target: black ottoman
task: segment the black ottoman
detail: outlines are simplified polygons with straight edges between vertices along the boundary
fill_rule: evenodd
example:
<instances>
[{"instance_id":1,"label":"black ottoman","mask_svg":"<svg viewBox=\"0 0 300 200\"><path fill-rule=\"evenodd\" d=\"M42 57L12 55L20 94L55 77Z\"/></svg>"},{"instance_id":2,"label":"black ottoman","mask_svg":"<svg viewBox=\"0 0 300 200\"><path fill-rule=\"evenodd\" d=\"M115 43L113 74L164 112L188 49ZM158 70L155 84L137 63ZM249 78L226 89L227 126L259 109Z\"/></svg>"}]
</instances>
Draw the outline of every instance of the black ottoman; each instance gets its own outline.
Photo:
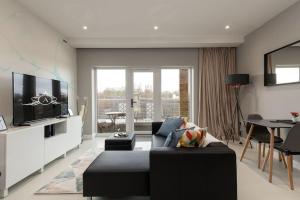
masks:
<instances>
[{"instance_id":1,"label":"black ottoman","mask_svg":"<svg viewBox=\"0 0 300 200\"><path fill-rule=\"evenodd\" d=\"M113 134L105 140L105 150L133 150L135 145L135 134L129 132L127 137L114 137L114 134Z\"/></svg>"},{"instance_id":2,"label":"black ottoman","mask_svg":"<svg viewBox=\"0 0 300 200\"><path fill-rule=\"evenodd\" d=\"M149 151L105 151L97 157L87 169L83 174L83 197L114 197L137 196L149 196Z\"/></svg>"}]
</instances>

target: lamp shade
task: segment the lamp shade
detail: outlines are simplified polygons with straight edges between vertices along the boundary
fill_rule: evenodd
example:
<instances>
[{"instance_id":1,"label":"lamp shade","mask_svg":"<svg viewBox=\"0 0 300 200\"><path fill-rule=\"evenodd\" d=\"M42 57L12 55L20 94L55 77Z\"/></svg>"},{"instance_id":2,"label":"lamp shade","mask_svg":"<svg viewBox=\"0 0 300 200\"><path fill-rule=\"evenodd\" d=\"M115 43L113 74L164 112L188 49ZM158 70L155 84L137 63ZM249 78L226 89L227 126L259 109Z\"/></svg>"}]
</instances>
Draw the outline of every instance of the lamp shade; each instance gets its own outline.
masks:
<instances>
[{"instance_id":1,"label":"lamp shade","mask_svg":"<svg viewBox=\"0 0 300 200\"><path fill-rule=\"evenodd\" d=\"M230 85L245 85L249 84L249 74L230 74L225 77L225 84Z\"/></svg>"}]
</instances>

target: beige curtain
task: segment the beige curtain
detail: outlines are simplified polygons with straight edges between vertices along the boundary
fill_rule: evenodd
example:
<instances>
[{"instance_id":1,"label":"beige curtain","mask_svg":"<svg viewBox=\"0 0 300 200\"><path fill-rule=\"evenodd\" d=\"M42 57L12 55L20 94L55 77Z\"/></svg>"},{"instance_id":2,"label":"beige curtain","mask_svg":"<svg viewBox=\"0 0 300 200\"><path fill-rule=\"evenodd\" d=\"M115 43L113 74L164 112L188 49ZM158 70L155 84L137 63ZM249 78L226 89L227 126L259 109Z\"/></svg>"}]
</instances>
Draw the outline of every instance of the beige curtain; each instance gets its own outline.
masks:
<instances>
[{"instance_id":1,"label":"beige curtain","mask_svg":"<svg viewBox=\"0 0 300 200\"><path fill-rule=\"evenodd\" d=\"M233 89L225 85L225 77L229 74L236 73L236 48L204 48L199 52L202 60L199 67L199 115L198 122L201 127L207 127L210 133L218 138L232 139L238 137L237 124L237 120L233 120L233 115L235 107L235 98Z\"/></svg>"}]
</instances>

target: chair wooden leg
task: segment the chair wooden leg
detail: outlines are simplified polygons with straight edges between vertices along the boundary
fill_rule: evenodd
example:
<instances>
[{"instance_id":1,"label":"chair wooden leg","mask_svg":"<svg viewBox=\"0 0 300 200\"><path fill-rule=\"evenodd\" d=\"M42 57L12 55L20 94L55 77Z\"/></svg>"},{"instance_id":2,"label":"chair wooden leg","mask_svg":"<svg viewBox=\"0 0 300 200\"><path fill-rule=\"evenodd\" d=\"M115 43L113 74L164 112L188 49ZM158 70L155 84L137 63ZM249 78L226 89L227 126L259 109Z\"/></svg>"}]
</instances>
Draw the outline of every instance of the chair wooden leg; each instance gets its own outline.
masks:
<instances>
[{"instance_id":1,"label":"chair wooden leg","mask_svg":"<svg viewBox=\"0 0 300 200\"><path fill-rule=\"evenodd\" d=\"M292 173L294 168L293 165L293 155L291 155L291 161L292 171Z\"/></svg>"},{"instance_id":2,"label":"chair wooden leg","mask_svg":"<svg viewBox=\"0 0 300 200\"><path fill-rule=\"evenodd\" d=\"M241 156L240 160L241 162L243 158L250 142L251 136L253 131L254 125L252 124L251 126L248 134L247 137L243 151Z\"/></svg>"},{"instance_id":3,"label":"chair wooden leg","mask_svg":"<svg viewBox=\"0 0 300 200\"><path fill-rule=\"evenodd\" d=\"M260 170L261 164L261 143L258 143L258 167Z\"/></svg>"},{"instance_id":4,"label":"chair wooden leg","mask_svg":"<svg viewBox=\"0 0 300 200\"><path fill-rule=\"evenodd\" d=\"M265 152L266 144L264 142L263 147L263 152L262 157L265 157Z\"/></svg>"},{"instance_id":5,"label":"chair wooden leg","mask_svg":"<svg viewBox=\"0 0 300 200\"><path fill-rule=\"evenodd\" d=\"M267 153L264 160L262 167L262 171L265 171L265 168L267 163L269 159L270 149L268 149Z\"/></svg>"},{"instance_id":6,"label":"chair wooden leg","mask_svg":"<svg viewBox=\"0 0 300 200\"><path fill-rule=\"evenodd\" d=\"M284 165L285 167L286 169L287 167L287 163L284 155L281 151L280 154Z\"/></svg>"},{"instance_id":7,"label":"chair wooden leg","mask_svg":"<svg viewBox=\"0 0 300 200\"><path fill-rule=\"evenodd\" d=\"M288 173L289 185L291 190L294 190L293 179L293 174L291 173L293 173L292 169L293 161L293 157L290 155L288 155L287 158L287 165Z\"/></svg>"},{"instance_id":8,"label":"chair wooden leg","mask_svg":"<svg viewBox=\"0 0 300 200\"><path fill-rule=\"evenodd\" d=\"M279 162L283 161L282 158L282 152L278 151L278 154ZM277 136L280 138L281 137L280 128L277 128Z\"/></svg>"},{"instance_id":9,"label":"chair wooden leg","mask_svg":"<svg viewBox=\"0 0 300 200\"><path fill-rule=\"evenodd\" d=\"M279 162L282 162L282 157L280 152L278 152L278 158Z\"/></svg>"}]
</instances>

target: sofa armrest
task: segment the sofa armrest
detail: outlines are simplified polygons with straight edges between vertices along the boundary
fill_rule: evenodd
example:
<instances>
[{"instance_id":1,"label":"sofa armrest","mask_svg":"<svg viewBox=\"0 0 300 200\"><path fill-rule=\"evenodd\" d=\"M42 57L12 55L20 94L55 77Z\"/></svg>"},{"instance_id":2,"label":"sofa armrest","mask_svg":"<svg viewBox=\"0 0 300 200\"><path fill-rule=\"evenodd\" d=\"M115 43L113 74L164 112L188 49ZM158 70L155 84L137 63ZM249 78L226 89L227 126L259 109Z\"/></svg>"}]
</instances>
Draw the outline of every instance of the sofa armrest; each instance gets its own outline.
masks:
<instances>
[{"instance_id":1,"label":"sofa armrest","mask_svg":"<svg viewBox=\"0 0 300 200\"><path fill-rule=\"evenodd\" d=\"M163 122L152 122L152 135L156 134L160 128Z\"/></svg>"},{"instance_id":2,"label":"sofa armrest","mask_svg":"<svg viewBox=\"0 0 300 200\"><path fill-rule=\"evenodd\" d=\"M231 200L237 200L237 182L236 159L235 152L227 147L222 147L192 148L177 148L157 147L150 150L150 182L151 200L167 199L178 200L190 199Z\"/></svg>"}]
</instances>

